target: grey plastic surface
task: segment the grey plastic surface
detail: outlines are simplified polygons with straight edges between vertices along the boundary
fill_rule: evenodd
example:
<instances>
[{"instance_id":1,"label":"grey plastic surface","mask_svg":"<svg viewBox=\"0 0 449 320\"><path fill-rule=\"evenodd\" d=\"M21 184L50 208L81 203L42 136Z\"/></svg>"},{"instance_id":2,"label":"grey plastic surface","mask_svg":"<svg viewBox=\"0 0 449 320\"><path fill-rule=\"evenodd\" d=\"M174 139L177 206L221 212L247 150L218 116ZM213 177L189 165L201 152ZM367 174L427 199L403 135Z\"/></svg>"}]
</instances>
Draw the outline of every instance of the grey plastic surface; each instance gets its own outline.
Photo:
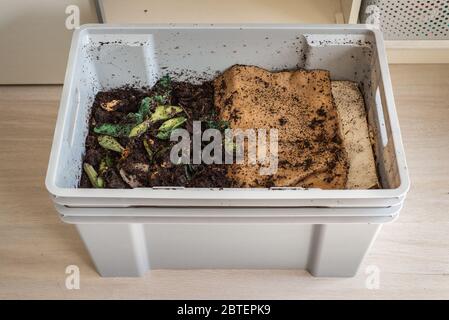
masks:
<instances>
[{"instance_id":1,"label":"grey plastic surface","mask_svg":"<svg viewBox=\"0 0 449 320\"><path fill-rule=\"evenodd\" d=\"M306 269L316 276L354 276L382 225L397 218L409 187L408 175L382 37L379 31L366 26L332 25L328 26L280 25L231 26L227 25L125 25L88 25L74 33L46 179L47 188L63 221L75 224L98 271L103 276L142 276L148 269L169 268L293 268ZM81 172L81 164L91 103L98 90L130 84L151 85L163 74L169 73L176 79L186 79L192 76L209 79L235 63L257 65L272 70L296 68L318 68L330 70L333 79L357 81L360 85L365 99L369 123L376 137L374 150L384 190L257 189L207 189L155 188L118 190L76 189Z\"/></svg>"},{"instance_id":2,"label":"grey plastic surface","mask_svg":"<svg viewBox=\"0 0 449 320\"><path fill-rule=\"evenodd\" d=\"M130 277L143 276L149 269L212 269L216 268L247 269L307 269L313 276L328 277L350 277L355 275L363 259L381 227L381 224L327 224L323 225L303 224L281 224L277 223L255 224L244 223L240 224L173 224L105 223L77 223L77 228L89 252L100 275L106 277Z\"/></svg>"}]
</instances>

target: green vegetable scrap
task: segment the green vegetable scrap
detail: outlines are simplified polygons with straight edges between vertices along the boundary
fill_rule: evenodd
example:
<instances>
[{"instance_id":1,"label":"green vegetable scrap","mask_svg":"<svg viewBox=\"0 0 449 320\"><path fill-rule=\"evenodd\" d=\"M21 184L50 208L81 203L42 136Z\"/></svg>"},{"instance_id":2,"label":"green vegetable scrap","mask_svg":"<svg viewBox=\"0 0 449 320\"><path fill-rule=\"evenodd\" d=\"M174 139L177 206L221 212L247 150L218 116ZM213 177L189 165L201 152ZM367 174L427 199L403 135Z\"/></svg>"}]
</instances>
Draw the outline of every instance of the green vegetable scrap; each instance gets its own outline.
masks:
<instances>
[{"instance_id":1,"label":"green vegetable scrap","mask_svg":"<svg viewBox=\"0 0 449 320\"><path fill-rule=\"evenodd\" d=\"M112 158L108 155L106 155L105 160L105 162L108 168L111 168L113 166L114 162Z\"/></svg>"},{"instance_id":2,"label":"green vegetable scrap","mask_svg":"<svg viewBox=\"0 0 449 320\"><path fill-rule=\"evenodd\" d=\"M98 126L94 128L94 132L100 134L106 135L114 137L127 137L132 129L133 125L127 124L111 124L107 123Z\"/></svg>"},{"instance_id":3,"label":"green vegetable scrap","mask_svg":"<svg viewBox=\"0 0 449 320\"><path fill-rule=\"evenodd\" d=\"M100 175L104 174L104 173L108 168L107 163L106 165L106 160L104 159L102 159L100 163L99 169L99 173Z\"/></svg>"},{"instance_id":4,"label":"green vegetable scrap","mask_svg":"<svg viewBox=\"0 0 449 320\"><path fill-rule=\"evenodd\" d=\"M150 140L145 139L144 141L143 139L143 144L146 151L149 159L150 161L151 163L153 159L153 152L151 148L152 144Z\"/></svg>"},{"instance_id":5,"label":"green vegetable scrap","mask_svg":"<svg viewBox=\"0 0 449 320\"><path fill-rule=\"evenodd\" d=\"M159 83L162 87L168 89L170 87L171 83L171 79L169 75L168 74L160 78Z\"/></svg>"},{"instance_id":6,"label":"green vegetable scrap","mask_svg":"<svg viewBox=\"0 0 449 320\"><path fill-rule=\"evenodd\" d=\"M229 122L224 120L215 121L211 120L206 120L208 121L205 121L208 128L215 129L222 131L229 128Z\"/></svg>"},{"instance_id":7,"label":"green vegetable scrap","mask_svg":"<svg viewBox=\"0 0 449 320\"><path fill-rule=\"evenodd\" d=\"M172 131L179 127L187 121L188 120L184 117L175 117L177 118L173 118L166 121L159 127L157 136L156 137L162 140L166 140L169 139Z\"/></svg>"},{"instance_id":8,"label":"green vegetable scrap","mask_svg":"<svg viewBox=\"0 0 449 320\"><path fill-rule=\"evenodd\" d=\"M103 135L98 137L98 141L100 145L101 146L106 149L114 151L121 153L125 150L120 144L117 140L110 136Z\"/></svg>"},{"instance_id":9,"label":"green vegetable scrap","mask_svg":"<svg viewBox=\"0 0 449 320\"><path fill-rule=\"evenodd\" d=\"M154 96L154 99L156 103L161 104L167 104L169 102L169 98L167 94L163 94L165 95L158 95Z\"/></svg>"},{"instance_id":10,"label":"green vegetable scrap","mask_svg":"<svg viewBox=\"0 0 449 320\"><path fill-rule=\"evenodd\" d=\"M133 127L129 134L129 136L130 138L135 137L137 137L146 132L150 125L150 121L148 120L145 121Z\"/></svg>"},{"instance_id":11,"label":"green vegetable scrap","mask_svg":"<svg viewBox=\"0 0 449 320\"><path fill-rule=\"evenodd\" d=\"M185 172L186 179L190 181L196 173L198 167L197 165L187 164L184 166Z\"/></svg>"},{"instance_id":12,"label":"green vegetable scrap","mask_svg":"<svg viewBox=\"0 0 449 320\"><path fill-rule=\"evenodd\" d=\"M151 103L153 102L153 98L151 97L145 97L141 102L137 113L128 113L126 116L127 119L132 122L136 125L142 123L145 119L150 113Z\"/></svg>"},{"instance_id":13,"label":"green vegetable scrap","mask_svg":"<svg viewBox=\"0 0 449 320\"><path fill-rule=\"evenodd\" d=\"M103 178L99 176L97 179L97 188L104 188L105 186L105 182Z\"/></svg>"},{"instance_id":14,"label":"green vegetable scrap","mask_svg":"<svg viewBox=\"0 0 449 320\"><path fill-rule=\"evenodd\" d=\"M125 118L127 121L128 122L136 124L140 123L144 121L144 119L141 114L137 113L128 113ZM133 126L132 124L131 126Z\"/></svg>"},{"instance_id":15,"label":"green vegetable scrap","mask_svg":"<svg viewBox=\"0 0 449 320\"><path fill-rule=\"evenodd\" d=\"M152 123L162 120L166 120L183 111L182 107L174 106L165 106L159 105L161 106L157 106L154 112L149 119L144 121L133 128L128 135L130 138L139 136L146 132Z\"/></svg>"},{"instance_id":16,"label":"green vegetable scrap","mask_svg":"<svg viewBox=\"0 0 449 320\"><path fill-rule=\"evenodd\" d=\"M160 105L158 106L157 106L153 114L151 115L150 119L153 123L154 122L162 120L166 120L183 111L182 107L177 106L173 106L167 105L168 106Z\"/></svg>"},{"instance_id":17,"label":"green vegetable scrap","mask_svg":"<svg viewBox=\"0 0 449 320\"><path fill-rule=\"evenodd\" d=\"M112 158L108 155L106 155L106 157L101 160L99 168L99 175L102 176L107 170L113 166L113 162Z\"/></svg>"},{"instance_id":18,"label":"green vegetable scrap","mask_svg":"<svg viewBox=\"0 0 449 320\"><path fill-rule=\"evenodd\" d=\"M146 97L141 101L138 112L142 117L142 119L143 119L149 115L150 111L150 105L152 101L152 98L148 97Z\"/></svg>"},{"instance_id":19,"label":"green vegetable scrap","mask_svg":"<svg viewBox=\"0 0 449 320\"><path fill-rule=\"evenodd\" d=\"M83 167L85 172L89 179L93 187L98 188L103 188L104 186L104 180L100 177L98 175L93 166L87 163L84 163Z\"/></svg>"}]
</instances>

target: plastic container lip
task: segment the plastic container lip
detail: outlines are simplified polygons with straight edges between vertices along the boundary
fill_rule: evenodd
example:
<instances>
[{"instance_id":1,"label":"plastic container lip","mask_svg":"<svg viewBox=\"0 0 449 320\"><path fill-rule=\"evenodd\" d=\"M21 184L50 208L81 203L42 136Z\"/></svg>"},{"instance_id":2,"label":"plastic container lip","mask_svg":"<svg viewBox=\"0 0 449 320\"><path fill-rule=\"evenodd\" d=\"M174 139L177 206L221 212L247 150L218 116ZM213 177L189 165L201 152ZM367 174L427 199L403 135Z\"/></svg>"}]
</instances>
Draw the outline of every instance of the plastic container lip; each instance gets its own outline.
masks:
<instances>
[{"instance_id":1,"label":"plastic container lip","mask_svg":"<svg viewBox=\"0 0 449 320\"><path fill-rule=\"evenodd\" d=\"M237 199L241 200L250 199L278 199L302 199L306 200L321 199L381 199L385 198L396 199L403 199L410 188L410 183L395 106L382 35L378 28L368 25L321 25L277 24L273 25L261 24L193 24L122 24L118 25L110 24L88 24L80 27L73 35L61 99L45 183L48 192L54 197L81 198L158 199ZM56 185L55 178L59 152L62 144L62 136L57 135L57 132L62 132L67 124L64 119L74 80L74 65L79 53L77 49L79 44L81 35L87 32L98 30L125 30L128 29L268 29L299 29L305 31L332 34L333 32L364 33L369 32L373 34L376 42L377 55L379 59L381 77L384 85L387 104L395 147L395 153L400 181L399 187L388 189L349 190L296 189L290 190L267 189L261 188L194 188L172 189L168 188L106 189L94 189L64 188Z\"/></svg>"},{"instance_id":2,"label":"plastic container lip","mask_svg":"<svg viewBox=\"0 0 449 320\"><path fill-rule=\"evenodd\" d=\"M405 196L409 188L401 185L399 188L391 189L353 190L333 190L311 189L278 189L256 188L184 188L172 187L160 188L110 189L60 188L46 181L47 190L54 196L58 197L105 198L125 198L146 199L157 198L198 199L291 199L325 199L378 198L401 198Z\"/></svg>"},{"instance_id":3,"label":"plastic container lip","mask_svg":"<svg viewBox=\"0 0 449 320\"><path fill-rule=\"evenodd\" d=\"M394 221L398 216L403 203L386 208L312 208L294 208L290 207L276 208L275 215L272 208L254 208L240 207L236 208L182 207L129 207L125 208L71 207L55 204L62 220L68 223L113 223L117 222L126 223L134 223L138 221L144 223L210 223L214 222L223 223L239 223L246 222L255 223L300 223L330 223L334 222L357 223L386 223Z\"/></svg>"}]
</instances>

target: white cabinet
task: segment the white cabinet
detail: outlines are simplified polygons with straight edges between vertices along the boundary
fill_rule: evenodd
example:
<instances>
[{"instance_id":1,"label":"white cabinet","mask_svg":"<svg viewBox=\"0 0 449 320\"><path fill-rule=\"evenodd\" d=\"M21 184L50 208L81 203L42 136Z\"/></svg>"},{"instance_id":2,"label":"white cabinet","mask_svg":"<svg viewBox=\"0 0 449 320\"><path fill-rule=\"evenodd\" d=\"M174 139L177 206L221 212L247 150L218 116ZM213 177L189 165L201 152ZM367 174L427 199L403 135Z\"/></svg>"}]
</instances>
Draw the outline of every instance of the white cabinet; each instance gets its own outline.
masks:
<instances>
[{"instance_id":1,"label":"white cabinet","mask_svg":"<svg viewBox=\"0 0 449 320\"><path fill-rule=\"evenodd\" d=\"M72 30L68 30L65 26L65 21L68 16L65 12L68 5L77 5L80 10L80 24L97 22L97 18L94 1L84 0L19 0L0 0L0 84L59 84L63 82L66 67L66 63L72 34Z\"/></svg>"},{"instance_id":2,"label":"white cabinet","mask_svg":"<svg viewBox=\"0 0 449 320\"><path fill-rule=\"evenodd\" d=\"M240 23L312 23L328 24L356 22L360 4L360 0L252 0L159 0L135 0L125 3L120 0L100 0L104 21L111 23Z\"/></svg>"}]
</instances>

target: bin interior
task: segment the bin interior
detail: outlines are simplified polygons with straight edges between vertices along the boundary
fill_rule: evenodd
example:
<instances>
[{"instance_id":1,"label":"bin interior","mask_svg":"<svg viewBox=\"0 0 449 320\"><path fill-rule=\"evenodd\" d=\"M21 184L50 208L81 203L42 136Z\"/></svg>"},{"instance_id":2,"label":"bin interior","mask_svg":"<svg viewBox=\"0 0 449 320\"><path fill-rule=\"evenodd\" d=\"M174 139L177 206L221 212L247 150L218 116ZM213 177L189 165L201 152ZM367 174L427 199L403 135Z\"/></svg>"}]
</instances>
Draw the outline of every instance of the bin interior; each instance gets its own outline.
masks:
<instances>
[{"instance_id":1,"label":"bin interior","mask_svg":"<svg viewBox=\"0 0 449 320\"><path fill-rule=\"evenodd\" d=\"M358 82L364 96L370 126L374 137L373 142L379 176L384 189L398 188L401 183L389 119L384 87L381 75L375 33L368 29L317 28L279 27L222 27L210 26L180 27L172 26L150 28L98 27L80 29L74 38L65 85L66 94L61 103L61 110L66 103L61 134L62 141L53 174L54 184L60 188L76 188L81 174L85 140L88 130L88 119L93 99L98 91L127 85L152 86L158 78L166 74L177 80L201 81L210 79L234 64L256 65L269 70L279 70L300 68L329 70L333 80L348 80Z\"/></svg>"}]
</instances>

